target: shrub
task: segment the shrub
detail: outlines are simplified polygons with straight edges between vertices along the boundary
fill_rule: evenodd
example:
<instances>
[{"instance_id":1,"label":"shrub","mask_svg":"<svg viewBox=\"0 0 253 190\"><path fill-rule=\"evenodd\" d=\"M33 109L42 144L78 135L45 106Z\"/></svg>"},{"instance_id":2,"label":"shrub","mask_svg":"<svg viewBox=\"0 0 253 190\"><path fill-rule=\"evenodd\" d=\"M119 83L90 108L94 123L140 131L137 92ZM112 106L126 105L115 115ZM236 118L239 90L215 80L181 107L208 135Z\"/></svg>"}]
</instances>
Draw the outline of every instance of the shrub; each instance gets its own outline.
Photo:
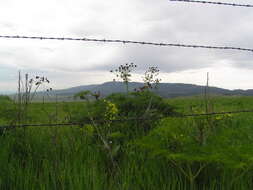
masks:
<instances>
[{"instance_id":1,"label":"shrub","mask_svg":"<svg viewBox=\"0 0 253 190\"><path fill-rule=\"evenodd\" d=\"M141 117L146 115L156 117L168 116L176 114L175 109L174 107L170 105L161 97L151 92L147 91L142 91L144 92L133 92L129 94L116 93L109 96L106 99L116 104L116 105L119 110L119 116L124 117Z\"/></svg>"},{"instance_id":2,"label":"shrub","mask_svg":"<svg viewBox=\"0 0 253 190\"><path fill-rule=\"evenodd\" d=\"M238 127L234 122L231 126L230 118L219 120L219 128L211 133L205 144L200 144L196 138L197 137L196 130L195 122L191 119L165 119L160 122L157 128L153 130L146 136L136 141L136 144L149 153L148 157L155 159L161 158L168 159L171 168L172 166L188 179L191 185L196 185L200 183L203 185L207 184L212 177L209 171L218 171L214 176L221 180L221 173L225 171L231 171L229 185L231 187L246 175L251 169L253 152L251 148L253 143L251 136L246 135L252 133L252 128L245 126ZM203 120L205 118L198 118Z\"/></svg>"}]
</instances>

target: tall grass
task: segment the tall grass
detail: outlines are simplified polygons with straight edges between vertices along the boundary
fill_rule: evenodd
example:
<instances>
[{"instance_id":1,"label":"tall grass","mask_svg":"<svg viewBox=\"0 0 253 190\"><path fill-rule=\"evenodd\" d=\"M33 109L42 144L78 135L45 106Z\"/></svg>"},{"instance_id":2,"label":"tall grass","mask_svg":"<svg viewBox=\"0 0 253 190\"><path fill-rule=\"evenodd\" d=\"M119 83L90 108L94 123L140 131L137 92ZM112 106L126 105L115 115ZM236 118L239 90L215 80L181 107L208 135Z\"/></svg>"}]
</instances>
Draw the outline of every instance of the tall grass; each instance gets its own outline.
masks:
<instances>
[{"instance_id":1,"label":"tall grass","mask_svg":"<svg viewBox=\"0 0 253 190\"><path fill-rule=\"evenodd\" d=\"M113 163L106 147L97 136L97 133L88 126L51 128L43 127L39 128L31 127L26 130L16 129L4 132L0 137L0 189L9 190L17 189L22 190L32 189L51 190L61 189L100 190L106 189L115 190L147 190L176 190L202 189L211 190L245 190L253 188L252 179L253 149L252 151L253 139L253 116L249 113L235 116L226 116L222 119L214 117L212 121L212 131L207 134L205 145L199 145L197 139L199 125L207 125L205 118L173 119L169 118L153 123L154 127L149 132L145 131L140 135L141 131L138 127L143 126L143 123L134 122L128 123L116 123L110 126L110 136L105 136L112 149ZM217 97L215 109L223 111L249 108L253 103L253 98L233 98L229 99ZM47 104L47 114L41 103L33 103L29 110L30 122L48 122L48 113L54 114L53 103ZM59 120L63 122L68 115L67 108L81 112L83 105L76 103L59 104ZM177 105L180 112L186 112L188 107L199 104L198 100L186 99L168 100L173 104ZM205 166L192 182L186 174L196 173L202 163ZM98 124L101 129L106 127Z\"/></svg>"}]
</instances>

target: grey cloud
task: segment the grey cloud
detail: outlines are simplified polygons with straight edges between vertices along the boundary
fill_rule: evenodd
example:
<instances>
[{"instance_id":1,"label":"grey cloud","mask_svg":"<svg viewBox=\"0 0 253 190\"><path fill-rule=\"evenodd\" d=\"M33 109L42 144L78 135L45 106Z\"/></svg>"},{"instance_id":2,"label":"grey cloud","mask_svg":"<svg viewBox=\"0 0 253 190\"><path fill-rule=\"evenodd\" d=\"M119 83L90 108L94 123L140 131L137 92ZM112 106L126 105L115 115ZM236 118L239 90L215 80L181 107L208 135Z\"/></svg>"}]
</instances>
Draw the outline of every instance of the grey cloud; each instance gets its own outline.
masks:
<instances>
[{"instance_id":1,"label":"grey cloud","mask_svg":"<svg viewBox=\"0 0 253 190\"><path fill-rule=\"evenodd\" d=\"M144 33L137 35L141 38L136 39L149 41L193 44L219 46L234 46L250 48L253 41L251 35L253 29L250 25L251 18L253 18L253 13L249 10L245 9L243 12L233 8L223 7L204 6L184 4L170 5L166 2L153 4L153 1L142 1L137 3L142 11L142 16L143 20L138 27L142 27L146 28ZM140 69L145 69L146 65L157 65L166 72L173 72L191 69L197 69L211 66L216 62L224 60L228 60L231 65L238 67L242 66L251 69L253 68L249 63L252 58L252 54L248 52L244 52L215 50L196 50L177 48L141 47L131 46L128 48L120 48L120 53L115 55L111 60L106 60L104 64L87 68L90 70L107 70L120 64L126 62L135 62L140 64ZM86 27L81 25L80 28Z\"/></svg>"},{"instance_id":2,"label":"grey cloud","mask_svg":"<svg viewBox=\"0 0 253 190\"><path fill-rule=\"evenodd\" d=\"M204 68L209 66L217 60L214 54L207 53L202 50L199 51L195 50L190 50L184 49L180 50L180 53L176 50L172 48L162 48L164 47L157 48L147 47L141 46L139 47L122 49L121 52L114 57L109 64L100 66L101 67L95 67L91 69L105 70L109 70L115 68L121 64L132 62L138 65L138 70L141 72L145 70L151 66L158 66L162 72L171 72L184 71L184 70Z\"/></svg>"},{"instance_id":3,"label":"grey cloud","mask_svg":"<svg viewBox=\"0 0 253 190\"><path fill-rule=\"evenodd\" d=\"M181 3L173 3L166 1L140 0L142 1L130 0L122 5L117 0L117 6L109 5L98 3L91 3L89 15L85 9L86 4L79 3L83 6L76 7L79 12L75 14L75 8L67 7L66 10L69 8L70 14L63 18L64 22L55 24L55 29L57 29L57 24L59 24L59 29L55 34L69 34L79 37L95 37L99 36L110 39L121 38L119 39L146 41L172 43L179 43L220 46L235 46L249 48L253 48L253 25L252 27L253 14L252 9L245 9L217 6L193 5ZM138 72L142 72L150 66L158 66L162 72L167 72L169 73L210 67L225 60L229 64L234 67L253 69L253 53L247 52L200 49L193 49L170 47L159 47L138 45L109 44L78 42L60 42L56 41L45 43L41 41L31 42L24 42L23 46L8 45L9 41L0 45L0 68L5 64L16 65L16 68L21 68L34 73L39 72L54 76L55 71L59 71L61 77L63 72L68 76L75 75L79 76L84 72L90 73L100 71L105 73L121 64L129 62L133 62L138 65ZM2 22L0 21L0 25L4 27L15 28L15 23ZM36 26L36 31L40 30L45 31L43 27ZM68 31L62 31L63 28ZM45 24L47 20L43 20Z\"/></svg>"}]
</instances>

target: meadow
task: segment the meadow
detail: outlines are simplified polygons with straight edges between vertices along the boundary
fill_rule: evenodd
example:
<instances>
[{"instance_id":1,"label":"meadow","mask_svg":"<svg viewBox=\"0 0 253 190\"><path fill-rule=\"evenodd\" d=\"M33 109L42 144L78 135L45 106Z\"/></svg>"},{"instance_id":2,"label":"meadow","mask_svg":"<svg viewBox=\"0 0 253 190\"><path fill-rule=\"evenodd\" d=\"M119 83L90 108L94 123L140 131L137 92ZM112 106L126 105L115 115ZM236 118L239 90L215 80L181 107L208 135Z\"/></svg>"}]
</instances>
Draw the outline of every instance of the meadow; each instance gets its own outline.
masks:
<instances>
[{"instance_id":1,"label":"meadow","mask_svg":"<svg viewBox=\"0 0 253 190\"><path fill-rule=\"evenodd\" d=\"M20 108L12 100L0 95L0 125L19 124L60 123L75 122L81 125L50 127L45 126L39 127L30 127L6 129L0 128L0 189L9 190L17 189L22 190L32 189L51 190L67 189L84 190L102 190L107 189L114 190L193 190L198 189L205 190L249 190L253 188L253 113L245 113L190 117L180 117L184 114L231 111L236 110L248 110L253 108L253 97L231 97L213 96L207 101L200 97L184 97L169 99L164 99L148 92L136 92L128 95L116 94L98 100L74 102L45 102L29 103L20 120L16 120ZM127 120L131 118L143 116L144 120ZM122 118L126 120L118 120Z\"/></svg>"}]
</instances>

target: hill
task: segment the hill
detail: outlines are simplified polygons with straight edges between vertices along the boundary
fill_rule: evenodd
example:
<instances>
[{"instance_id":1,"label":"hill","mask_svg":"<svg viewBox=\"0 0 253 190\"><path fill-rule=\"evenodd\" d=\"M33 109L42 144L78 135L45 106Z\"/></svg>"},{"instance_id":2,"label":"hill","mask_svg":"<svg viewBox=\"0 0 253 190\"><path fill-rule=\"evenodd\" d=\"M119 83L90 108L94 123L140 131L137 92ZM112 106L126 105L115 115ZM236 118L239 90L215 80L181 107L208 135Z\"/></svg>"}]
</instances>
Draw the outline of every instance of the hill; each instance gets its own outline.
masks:
<instances>
[{"instance_id":1,"label":"hill","mask_svg":"<svg viewBox=\"0 0 253 190\"><path fill-rule=\"evenodd\" d=\"M103 97L108 95L112 93L125 92L125 85L121 82L106 82L102 84L92 85L86 85L74 87L66 89L59 90L55 90L51 92L54 96L56 94L60 97L72 96L80 91L89 90L93 92L100 92ZM182 96L191 96L203 94L205 89L205 86L196 85L192 84L174 83L160 83L158 89L155 89L154 92L165 98L168 98ZM215 87L209 87L209 93L213 94L222 95L242 95L249 96L253 95L253 90L231 90ZM143 86L143 83L136 82L133 82L129 83L129 91L133 91L135 89ZM41 95L44 93L40 92L39 94Z\"/></svg>"}]
</instances>

